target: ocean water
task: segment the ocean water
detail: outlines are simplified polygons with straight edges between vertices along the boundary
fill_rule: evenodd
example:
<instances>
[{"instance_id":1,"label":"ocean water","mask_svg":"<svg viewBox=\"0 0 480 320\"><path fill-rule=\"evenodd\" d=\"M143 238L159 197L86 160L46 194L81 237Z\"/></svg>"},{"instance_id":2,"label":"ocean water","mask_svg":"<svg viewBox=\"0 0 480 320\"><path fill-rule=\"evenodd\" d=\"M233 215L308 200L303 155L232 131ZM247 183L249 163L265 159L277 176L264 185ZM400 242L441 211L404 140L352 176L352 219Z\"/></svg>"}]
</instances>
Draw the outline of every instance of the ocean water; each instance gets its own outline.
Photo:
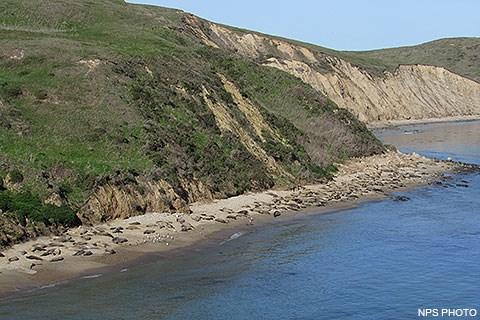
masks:
<instances>
[{"instance_id":1,"label":"ocean water","mask_svg":"<svg viewBox=\"0 0 480 320\"><path fill-rule=\"evenodd\" d=\"M471 163L478 163L478 159L480 152L480 121L471 121L473 122L454 123L441 123L425 125L420 125L402 126L397 128L377 131L376 133L379 138L386 143L394 145L400 150L408 153L415 152L430 157L442 159L452 158L453 160Z\"/></svg>"},{"instance_id":2,"label":"ocean water","mask_svg":"<svg viewBox=\"0 0 480 320\"><path fill-rule=\"evenodd\" d=\"M454 175L444 186L429 186L398 194L408 197L409 201L397 202L390 198L361 204L351 209L298 218L259 228L241 230L233 235L227 235L195 250L181 251L172 256L151 257L148 263L130 266L125 270L117 270L5 299L0 302L0 319L418 319L418 310L424 308L473 308L480 312L480 174ZM377 133L387 143L395 144L402 150L480 164L480 123L407 127Z\"/></svg>"}]
</instances>

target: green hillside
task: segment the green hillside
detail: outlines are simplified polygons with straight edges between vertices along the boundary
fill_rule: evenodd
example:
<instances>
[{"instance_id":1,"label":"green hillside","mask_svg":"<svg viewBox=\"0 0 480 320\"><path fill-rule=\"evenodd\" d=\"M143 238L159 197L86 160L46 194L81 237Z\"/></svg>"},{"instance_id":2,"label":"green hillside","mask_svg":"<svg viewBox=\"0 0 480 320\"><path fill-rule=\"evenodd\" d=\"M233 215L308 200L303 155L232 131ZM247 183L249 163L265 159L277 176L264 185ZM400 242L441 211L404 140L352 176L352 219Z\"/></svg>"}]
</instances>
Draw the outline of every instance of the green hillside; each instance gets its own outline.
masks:
<instances>
[{"instance_id":1,"label":"green hillside","mask_svg":"<svg viewBox=\"0 0 480 320\"><path fill-rule=\"evenodd\" d=\"M228 51L209 47L184 30L184 13L168 9L127 4L118 0L93 1L85 0L1 0L0 5L0 177L0 247L66 225L88 222L107 220L114 215L104 211L98 219L91 218L96 214L88 202L99 188L110 186L128 196L133 193L148 196L153 192L166 195L156 209L177 210L180 204L206 197L227 197L253 190L290 186L326 178L334 168L333 162L384 151L381 143L347 111L338 109L334 103L293 76L239 57ZM124 215L140 214L149 209L132 201ZM165 190L152 187L161 182Z\"/></svg>"},{"instance_id":2,"label":"green hillside","mask_svg":"<svg viewBox=\"0 0 480 320\"><path fill-rule=\"evenodd\" d=\"M394 72L397 67L402 64L419 64L443 67L455 73L471 79L480 82L480 66L477 62L480 56L480 38L474 37L452 38L446 38L424 43L419 45L367 51L339 51L312 44L299 41L272 36L237 28L228 27L229 29L234 30L240 33L253 33L299 45L312 50L313 52L322 53L340 58L360 67L365 70L377 76L382 76L385 71Z\"/></svg>"},{"instance_id":3,"label":"green hillside","mask_svg":"<svg viewBox=\"0 0 480 320\"><path fill-rule=\"evenodd\" d=\"M471 79L480 82L480 66L477 62L480 55L480 38L476 37L450 38L441 39L425 43L419 45L367 51L340 51L320 46L291 39L268 35L244 29L223 25L222 26L239 34L254 34L271 39L276 39L310 49L313 53L329 55L340 58L353 64L365 70L371 74L381 77L386 72L394 72L399 65L406 64L419 64L442 67L460 75ZM267 47L262 50L271 50L271 56L277 56L278 54L274 48L268 48L269 44L263 44Z\"/></svg>"},{"instance_id":4,"label":"green hillside","mask_svg":"<svg viewBox=\"0 0 480 320\"><path fill-rule=\"evenodd\" d=\"M393 70L398 64L420 64L437 66L446 68L451 71L474 80L480 83L480 67L478 63L480 56L480 38L449 38L438 40L415 46L351 53L359 57L374 59L380 64L384 64L389 70Z\"/></svg>"}]
</instances>

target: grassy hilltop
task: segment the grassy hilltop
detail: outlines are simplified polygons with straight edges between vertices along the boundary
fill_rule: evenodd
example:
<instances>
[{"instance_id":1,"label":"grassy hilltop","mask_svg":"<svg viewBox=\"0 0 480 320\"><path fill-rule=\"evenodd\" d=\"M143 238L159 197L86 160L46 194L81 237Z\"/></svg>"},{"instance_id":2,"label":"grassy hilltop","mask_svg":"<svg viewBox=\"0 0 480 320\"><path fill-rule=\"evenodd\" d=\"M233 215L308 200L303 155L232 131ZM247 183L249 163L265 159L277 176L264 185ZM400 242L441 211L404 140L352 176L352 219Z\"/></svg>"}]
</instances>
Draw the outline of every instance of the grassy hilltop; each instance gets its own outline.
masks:
<instances>
[{"instance_id":1,"label":"grassy hilltop","mask_svg":"<svg viewBox=\"0 0 480 320\"><path fill-rule=\"evenodd\" d=\"M94 222L114 217L105 211L97 220L88 218L96 213L88 201L102 188L110 187L126 196L157 194L166 196L155 208L174 210L184 203L204 198L233 196L251 190L291 186L324 178L335 169L331 163L353 157L383 152L383 145L348 112L338 108L333 102L296 78L273 68L264 67L225 50L208 47L184 30L184 13L170 9L127 4L119 0L92 1L86 0L2 0L0 4L0 178L0 246L65 225L75 225L83 221ZM153 208L133 200L124 206L130 214L139 214Z\"/></svg>"},{"instance_id":2,"label":"grassy hilltop","mask_svg":"<svg viewBox=\"0 0 480 320\"><path fill-rule=\"evenodd\" d=\"M335 56L347 61L376 76L381 76L386 72L392 73L400 64L409 65L418 64L442 67L464 77L480 82L480 68L477 62L480 56L480 38L469 37L459 38L448 38L440 39L418 45L366 51L339 51L312 44L302 42L294 40L265 35L274 39L279 39L293 44L297 44L310 49L314 52ZM230 28L240 33L253 33L255 32L236 28Z\"/></svg>"},{"instance_id":3,"label":"grassy hilltop","mask_svg":"<svg viewBox=\"0 0 480 320\"><path fill-rule=\"evenodd\" d=\"M384 65L388 70L392 71L400 64L422 64L443 67L453 72L476 81L480 83L480 68L477 61L480 57L480 38L446 38L415 46L360 52L353 53L359 57L375 59L379 65Z\"/></svg>"}]
</instances>

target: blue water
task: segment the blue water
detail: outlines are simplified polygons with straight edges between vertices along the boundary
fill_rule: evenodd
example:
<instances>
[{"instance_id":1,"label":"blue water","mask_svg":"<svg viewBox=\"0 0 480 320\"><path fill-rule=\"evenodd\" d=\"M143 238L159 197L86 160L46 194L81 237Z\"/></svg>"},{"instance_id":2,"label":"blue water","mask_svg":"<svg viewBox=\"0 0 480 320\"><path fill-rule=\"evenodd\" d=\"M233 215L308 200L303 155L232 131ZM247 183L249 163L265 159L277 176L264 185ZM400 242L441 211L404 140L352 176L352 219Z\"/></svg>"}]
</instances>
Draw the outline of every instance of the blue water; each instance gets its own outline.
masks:
<instances>
[{"instance_id":1,"label":"blue water","mask_svg":"<svg viewBox=\"0 0 480 320\"><path fill-rule=\"evenodd\" d=\"M179 252L172 257L160 256L143 265L132 266L125 272L113 271L96 278L84 279L4 300L0 304L0 319L417 319L418 308L475 308L480 311L480 174L456 175L448 187L430 186L400 193L409 197L410 201L396 202L388 198L380 201L363 203L352 209L304 217L254 229L246 229L244 234L231 241L203 247L187 252ZM480 164L479 123L473 132L470 124L421 127L420 132L408 134L409 130L380 133L381 138L390 144L394 139L401 149L452 158ZM456 132L463 140L448 140L442 134ZM426 142L421 143L418 135L422 135Z\"/></svg>"},{"instance_id":2,"label":"blue water","mask_svg":"<svg viewBox=\"0 0 480 320\"><path fill-rule=\"evenodd\" d=\"M443 159L451 158L457 161L478 163L478 159L480 152L480 121L472 121L474 122L456 123L442 123L426 125L404 126L392 129L377 132L377 134L384 142L395 146L404 152L410 153L414 151L423 155L436 158Z\"/></svg>"}]
</instances>

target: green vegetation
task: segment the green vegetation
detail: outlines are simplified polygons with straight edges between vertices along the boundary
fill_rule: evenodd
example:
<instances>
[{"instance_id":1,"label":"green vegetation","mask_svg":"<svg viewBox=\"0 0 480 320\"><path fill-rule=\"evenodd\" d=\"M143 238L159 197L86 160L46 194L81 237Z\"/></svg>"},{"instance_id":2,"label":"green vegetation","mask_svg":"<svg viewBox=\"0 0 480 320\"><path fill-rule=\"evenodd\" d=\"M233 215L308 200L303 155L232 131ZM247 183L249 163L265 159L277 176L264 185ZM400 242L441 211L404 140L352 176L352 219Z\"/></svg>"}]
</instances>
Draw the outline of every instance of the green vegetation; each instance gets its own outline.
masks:
<instances>
[{"instance_id":1,"label":"green vegetation","mask_svg":"<svg viewBox=\"0 0 480 320\"><path fill-rule=\"evenodd\" d=\"M38 196L33 195L29 192L22 192L20 193L4 190L0 192L0 210L14 216L23 225L25 225L27 219L33 222L39 222L44 224L47 226L54 225L73 226L79 223L74 211L66 205L58 206L50 204L43 204L41 200Z\"/></svg>"},{"instance_id":2,"label":"green vegetation","mask_svg":"<svg viewBox=\"0 0 480 320\"><path fill-rule=\"evenodd\" d=\"M308 150L308 154L315 162L323 167L328 166L331 162L344 160L350 157L375 154L383 151L383 147L367 128L364 124L355 119L348 111L340 109L329 99L295 77L284 73L274 68L259 67L256 63L231 56L225 53L219 54L218 50L207 47L201 49L202 55L206 56L212 63L215 71L227 75L240 89L243 95L262 107L260 110L266 119L276 127L283 136Z\"/></svg>"},{"instance_id":3,"label":"green vegetation","mask_svg":"<svg viewBox=\"0 0 480 320\"><path fill-rule=\"evenodd\" d=\"M28 221L42 223L48 226L78 224L75 212L82 209L96 187L111 183L120 188L125 184L136 185L142 177L170 184L178 197L186 201L191 198L189 184L199 184L216 197L234 196L248 191L315 181L337 170L332 163L349 157L383 152L383 147L364 126L346 111L338 109L333 102L298 79L276 69L260 66L257 62L241 58L229 51L207 47L187 30L184 13L168 9L127 4L119 0L92 1L54 0L2 0L0 4L0 173L2 189L0 195L1 219L6 217L25 225ZM234 130L221 129L215 116L203 97L205 89L212 103L224 106L228 114L261 149L282 169L278 173L271 170L261 158L253 153ZM265 122L275 133L265 132L259 137L247 115L238 107L220 79L219 73L229 79L260 112ZM60 202L58 207L44 202L52 196Z\"/></svg>"},{"instance_id":4,"label":"green vegetation","mask_svg":"<svg viewBox=\"0 0 480 320\"><path fill-rule=\"evenodd\" d=\"M265 36L268 38L275 38L290 43L300 45L317 53L324 54L340 58L353 64L363 69L376 76L383 76L385 72L389 72L393 73L400 64L419 64L443 67L455 73L473 80L480 82L480 69L477 62L480 56L480 38L445 38L413 46L365 51L339 51L308 43L269 35L265 35L260 33L228 26L224 26L232 30L241 33L254 33ZM322 68L324 66L314 66L320 71L328 72L330 70Z\"/></svg>"},{"instance_id":5,"label":"green vegetation","mask_svg":"<svg viewBox=\"0 0 480 320\"><path fill-rule=\"evenodd\" d=\"M120 188L130 185L141 191L140 180L166 181L181 200L188 201L198 184L214 197L228 197L250 191L317 181L337 170L333 163L360 156L384 152L384 146L350 113L337 107L332 101L300 80L277 69L261 66L262 59L243 58L231 50L207 47L186 22L188 15L172 9L127 4L119 0L92 1L56 0L2 0L0 4L0 206L0 220L27 227L30 221L50 227L75 225L79 223L76 212L82 210L95 189L108 183ZM338 56L376 75L394 71L400 63L418 63L442 66L479 82L480 74L475 63L480 46L479 39L445 39L418 46L366 52L341 52L302 43L315 52ZM258 133L247 113L243 111L224 87L220 75L225 76L260 113L262 125L271 129ZM241 132L222 126L205 99L227 111L225 116L242 128ZM276 163L273 170L245 141L245 135ZM314 67L323 72L329 72L329 64L320 62ZM22 239L29 232L25 230L10 239ZM53 198L58 205L47 204Z\"/></svg>"},{"instance_id":6,"label":"green vegetation","mask_svg":"<svg viewBox=\"0 0 480 320\"><path fill-rule=\"evenodd\" d=\"M137 78L131 89L134 101L145 117L145 125L144 129L148 137L144 150L151 159L160 175L170 183L178 194L186 193L181 186L179 178L200 181L219 197L231 196L240 194L247 190L268 188L273 186L273 178L267 174L261 162L254 157L249 156L249 152L245 148L233 135L221 135L216 125L215 119L203 100L194 97L195 92L187 94L181 94L170 90L167 84L147 78L143 80ZM199 88L202 84L200 80L198 83L189 83L190 88Z\"/></svg>"},{"instance_id":7,"label":"green vegetation","mask_svg":"<svg viewBox=\"0 0 480 320\"><path fill-rule=\"evenodd\" d=\"M415 46L352 53L359 57L363 57L367 59L374 59L384 64L391 71L395 69L398 64L423 64L444 67L451 71L474 80L480 83L480 69L476 63L480 56L480 38L448 38L438 40Z\"/></svg>"}]
</instances>

